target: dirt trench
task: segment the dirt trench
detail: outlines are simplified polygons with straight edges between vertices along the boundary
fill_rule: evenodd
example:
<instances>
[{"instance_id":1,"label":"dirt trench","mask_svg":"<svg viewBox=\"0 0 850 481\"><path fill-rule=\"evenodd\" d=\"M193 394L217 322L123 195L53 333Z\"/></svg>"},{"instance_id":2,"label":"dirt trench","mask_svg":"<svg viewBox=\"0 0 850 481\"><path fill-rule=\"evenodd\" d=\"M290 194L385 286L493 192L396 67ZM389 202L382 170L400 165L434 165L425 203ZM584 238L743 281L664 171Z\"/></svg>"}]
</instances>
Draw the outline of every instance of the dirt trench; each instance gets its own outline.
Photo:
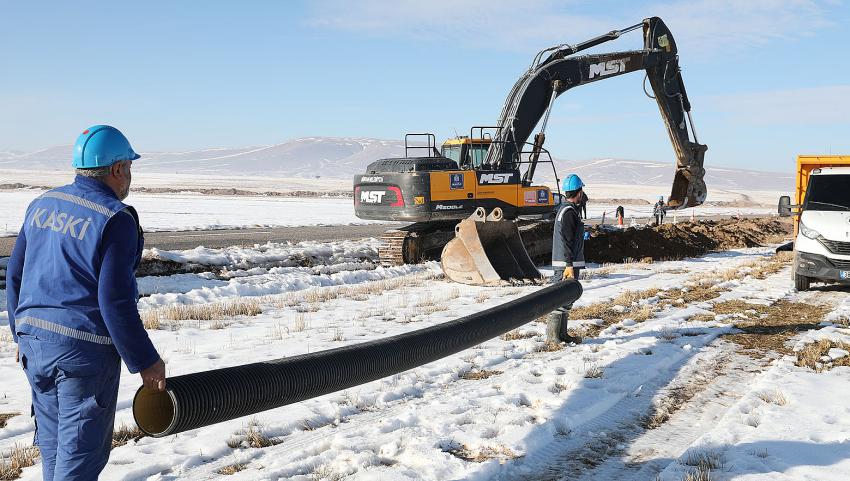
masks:
<instances>
[{"instance_id":1,"label":"dirt trench","mask_svg":"<svg viewBox=\"0 0 850 481\"><path fill-rule=\"evenodd\" d=\"M768 218L757 218L753 219L737 219L709 220L624 229L608 226L596 226L589 229L590 237L585 243L585 257L587 261L598 263L618 263L645 259L660 260L673 260L704 255L709 252L736 248L755 247L773 243L778 243L791 234L791 224L783 220Z\"/></svg>"}]
</instances>

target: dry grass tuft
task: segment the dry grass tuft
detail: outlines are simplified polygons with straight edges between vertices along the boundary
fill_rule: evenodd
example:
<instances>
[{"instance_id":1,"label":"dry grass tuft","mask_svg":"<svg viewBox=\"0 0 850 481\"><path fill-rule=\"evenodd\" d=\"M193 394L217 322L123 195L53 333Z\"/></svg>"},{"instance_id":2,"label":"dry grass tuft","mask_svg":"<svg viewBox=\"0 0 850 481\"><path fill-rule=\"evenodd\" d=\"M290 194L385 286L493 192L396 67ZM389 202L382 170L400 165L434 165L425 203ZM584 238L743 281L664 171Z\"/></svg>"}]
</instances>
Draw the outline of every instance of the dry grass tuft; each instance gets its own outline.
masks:
<instances>
[{"instance_id":1,"label":"dry grass tuft","mask_svg":"<svg viewBox=\"0 0 850 481\"><path fill-rule=\"evenodd\" d=\"M233 318L237 316L255 316L262 313L260 298L235 298L235 299L219 302L200 304L183 305L179 304L146 310L140 313L146 329L158 329L171 321L195 320L200 321L217 321Z\"/></svg>"},{"instance_id":2,"label":"dry grass tuft","mask_svg":"<svg viewBox=\"0 0 850 481\"><path fill-rule=\"evenodd\" d=\"M327 426L334 424L334 420L327 418L323 418L319 419L305 419L300 422L300 426L303 431L311 431Z\"/></svg>"},{"instance_id":3,"label":"dry grass tuft","mask_svg":"<svg viewBox=\"0 0 850 481\"><path fill-rule=\"evenodd\" d=\"M757 279L763 279L780 271L793 260L793 252L789 252L783 251L767 258L759 264L752 266L752 270L748 274Z\"/></svg>"},{"instance_id":4,"label":"dry grass tuft","mask_svg":"<svg viewBox=\"0 0 850 481\"><path fill-rule=\"evenodd\" d=\"M481 291L476 295L475 300L478 303L482 303L486 301L491 297L490 293L489 293L485 291Z\"/></svg>"},{"instance_id":5,"label":"dry grass tuft","mask_svg":"<svg viewBox=\"0 0 850 481\"><path fill-rule=\"evenodd\" d=\"M595 363L585 364L585 369L584 378L591 379L602 378L604 374L604 369L599 366L599 365Z\"/></svg>"},{"instance_id":6,"label":"dry grass tuft","mask_svg":"<svg viewBox=\"0 0 850 481\"><path fill-rule=\"evenodd\" d=\"M10 481L19 478L22 472L23 468L33 466L40 455L38 448L34 446L20 446L16 444L9 450L0 454L0 481Z\"/></svg>"},{"instance_id":7,"label":"dry grass tuft","mask_svg":"<svg viewBox=\"0 0 850 481\"><path fill-rule=\"evenodd\" d=\"M130 441L137 441L146 436L136 425L130 426L123 424L113 433L112 440L112 449L125 445Z\"/></svg>"},{"instance_id":8,"label":"dry grass tuft","mask_svg":"<svg viewBox=\"0 0 850 481\"><path fill-rule=\"evenodd\" d=\"M649 430L657 428L667 422L673 414L681 408L683 404L693 397L693 393L688 391L683 387L678 387L670 390L668 395L660 399L653 407L652 411L648 415L643 417L641 421L641 426L645 429Z\"/></svg>"},{"instance_id":9,"label":"dry grass tuft","mask_svg":"<svg viewBox=\"0 0 850 481\"><path fill-rule=\"evenodd\" d=\"M323 465L315 467L310 475L310 479L314 481L340 481L345 478L345 475L334 470L331 466L327 465Z\"/></svg>"},{"instance_id":10,"label":"dry grass tuft","mask_svg":"<svg viewBox=\"0 0 850 481\"><path fill-rule=\"evenodd\" d=\"M741 313L744 317L737 317L733 319L734 325L740 332L722 336L727 340L731 341L754 353L764 353L768 351L774 351L784 354L791 354L791 350L786 345L789 339L801 332L819 328L819 324L830 309L826 306L781 300L769 306L749 304L738 300L715 304L712 309L716 312L723 313Z\"/></svg>"},{"instance_id":11,"label":"dry grass tuft","mask_svg":"<svg viewBox=\"0 0 850 481\"><path fill-rule=\"evenodd\" d=\"M667 292L665 297L668 302L667 305L674 303L686 304L706 302L719 297L722 291L714 286L700 283L693 286L682 289L673 289Z\"/></svg>"},{"instance_id":12,"label":"dry grass tuft","mask_svg":"<svg viewBox=\"0 0 850 481\"><path fill-rule=\"evenodd\" d=\"M650 305L641 305L628 310L628 318L633 320L637 322L643 322L654 317L656 310Z\"/></svg>"},{"instance_id":13,"label":"dry grass tuft","mask_svg":"<svg viewBox=\"0 0 850 481\"><path fill-rule=\"evenodd\" d=\"M712 481L711 471L723 469L725 465L725 460L722 452L715 450L706 450L704 451L688 451L684 457L678 461L680 464L694 468L683 477L683 481Z\"/></svg>"},{"instance_id":14,"label":"dry grass tuft","mask_svg":"<svg viewBox=\"0 0 850 481\"><path fill-rule=\"evenodd\" d=\"M486 379L492 376L502 374L502 371L495 370L477 369L472 369L458 375L459 379L468 380L481 380Z\"/></svg>"},{"instance_id":15,"label":"dry grass tuft","mask_svg":"<svg viewBox=\"0 0 850 481\"><path fill-rule=\"evenodd\" d=\"M527 331L520 331L519 329L515 329L506 333L501 336L501 339L507 341L525 339L531 338L536 336L537 334L533 332Z\"/></svg>"},{"instance_id":16,"label":"dry grass tuft","mask_svg":"<svg viewBox=\"0 0 850 481\"><path fill-rule=\"evenodd\" d=\"M4 428L7 420L20 414L20 413L15 412L13 413L0 413L0 428Z\"/></svg>"},{"instance_id":17,"label":"dry grass tuft","mask_svg":"<svg viewBox=\"0 0 850 481\"><path fill-rule=\"evenodd\" d=\"M756 393L757 397L766 403L773 404L780 406L783 406L787 404L787 399L782 392L778 389L770 389L772 390L767 390Z\"/></svg>"},{"instance_id":18,"label":"dry grass tuft","mask_svg":"<svg viewBox=\"0 0 850 481\"><path fill-rule=\"evenodd\" d=\"M223 467L216 471L217 474L226 475L232 475L242 471L247 468L247 464L237 462Z\"/></svg>"},{"instance_id":19,"label":"dry grass tuft","mask_svg":"<svg viewBox=\"0 0 850 481\"><path fill-rule=\"evenodd\" d=\"M303 332L307 328L308 322L305 315L302 313L297 315L293 323L292 328L292 332Z\"/></svg>"},{"instance_id":20,"label":"dry grass tuft","mask_svg":"<svg viewBox=\"0 0 850 481\"><path fill-rule=\"evenodd\" d=\"M824 359L830 349L836 348L850 351L850 345L843 342L826 339L822 339L815 342L806 344L802 349L796 352L796 365L802 367L807 367L818 372L823 372L838 366L850 366L850 356L845 356L838 359L828 361Z\"/></svg>"},{"instance_id":21,"label":"dry grass tuft","mask_svg":"<svg viewBox=\"0 0 850 481\"><path fill-rule=\"evenodd\" d=\"M573 307L570 311L570 317L577 319L604 319L608 316L615 314L610 308L610 303L604 302L599 302L579 307ZM542 322L546 322L545 317Z\"/></svg>"},{"instance_id":22,"label":"dry grass tuft","mask_svg":"<svg viewBox=\"0 0 850 481\"><path fill-rule=\"evenodd\" d=\"M503 445L483 446L472 448L466 445L463 445L446 450L448 453L464 461L480 463L493 459L497 459L503 462L520 457L519 455L509 448Z\"/></svg>"},{"instance_id":23,"label":"dry grass tuft","mask_svg":"<svg viewBox=\"0 0 850 481\"><path fill-rule=\"evenodd\" d=\"M563 380L558 380L548 389L554 394L559 394L564 391L566 391L572 388L572 384L567 381Z\"/></svg>"},{"instance_id":24,"label":"dry grass tuft","mask_svg":"<svg viewBox=\"0 0 850 481\"><path fill-rule=\"evenodd\" d=\"M233 449L241 447L256 448L265 448L279 444L283 441L275 437L269 437L263 431L263 426L255 420L251 420L246 428L236 433L227 441L227 445Z\"/></svg>"},{"instance_id":25,"label":"dry grass tuft","mask_svg":"<svg viewBox=\"0 0 850 481\"><path fill-rule=\"evenodd\" d=\"M690 471L683 476L682 481L713 481L717 478L712 478L711 471L703 468L698 467Z\"/></svg>"},{"instance_id":26,"label":"dry grass tuft","mask_svg":"<svg viewBox=\"0 0 850 481\"><path fill-rule=\"evenodd\" d=\"M602 319L602 324L584 326L580 337L597 337L601 331L610 326L626 319L631 319L637 322L643 322L653 317L661 307L640 302L654 297L665 298L667 292L656 288L652 288L641 291L625 291L611 301L599 302L571 309L569 315L571 319ZM618 310L615 306L622 306Z\"/></svg>"},{"instance_id":27,"label":"dry grass tuft","mask_svg":"<svg viewBox=\"0 0 850 481\"><path fill-rule=\"evenodd\" d=\"M707 322L715 320L716 315L712 314L706 314L702 313L704 314L697 314L689 318L688 321L693 322Z\"/></svg>"},{"instance_id":28,"label":"dry grass tuft","mask_svg":"<svg viewBox=\"0 0 850 481\"><path fill-rule=\"evenodd\" d=\"M622 293L612 300L610 304L628 307L642 300L650 298L655 296L662 292L661 289L655 288L651 288L643 291L627 290Z\"/></svg>"},{"instance_id":29,"label":"dry grass tuft","mask_svg":"<svg viewBox=\"0 0 850 481\"><path fill-rule=\"evenodd\" d=\"M447 304L443 303L436 303L434 304L429 304L421 307L419 312L425 315L430 315L439 312L447 311L449 308Z\"/></svg>"},{"instance_id":30,"label":"dry grass tuft","mask_svg":"<svg viewBox=\"0 0 850 481\"><path fill-rule=\"evenodd\" d=\"M562 350L565 347L560 343L550 341L546 341L535 348L535 352L553 352Z\"/></svg>"}]
</instances>

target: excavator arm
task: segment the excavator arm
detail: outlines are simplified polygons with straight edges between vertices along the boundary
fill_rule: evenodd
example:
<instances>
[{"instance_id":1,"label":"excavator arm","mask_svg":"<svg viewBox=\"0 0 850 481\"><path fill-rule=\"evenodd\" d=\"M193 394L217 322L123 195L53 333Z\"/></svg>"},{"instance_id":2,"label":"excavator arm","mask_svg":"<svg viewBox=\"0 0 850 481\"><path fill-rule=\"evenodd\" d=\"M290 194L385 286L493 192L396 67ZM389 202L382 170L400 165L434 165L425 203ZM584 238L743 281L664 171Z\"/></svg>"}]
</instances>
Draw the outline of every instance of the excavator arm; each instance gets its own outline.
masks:
<instances>
[{"instance_id":1,"label":"excavator arm","mask_svg":"<svg viewBox=\"0 0 850 481\"><path fill-rule=\"evenodd\" d=\"M619 31L613 31L577 45L562 45L541 51L525 74L517 81L505 102L498 125L498 133L488 152L485 165L495 169L510 169L517 168L523 150L536 125L543 119L541 131L535 135L531 163L524 179L530 182L545 135L544 131L554 99L568 90L581 85L637 71L644 71L651 87L675 150L677 163L673 186L665 208L674 209L701 205L706 197L703 162L707 146L698 142L690 114L690 105L679 68L676 44L669 30L659 17L651 17L640 23ZM644 49L620 52L574 56L578 52L618 38L623 34L643 26Z\"/></svg>"}]
</instances>

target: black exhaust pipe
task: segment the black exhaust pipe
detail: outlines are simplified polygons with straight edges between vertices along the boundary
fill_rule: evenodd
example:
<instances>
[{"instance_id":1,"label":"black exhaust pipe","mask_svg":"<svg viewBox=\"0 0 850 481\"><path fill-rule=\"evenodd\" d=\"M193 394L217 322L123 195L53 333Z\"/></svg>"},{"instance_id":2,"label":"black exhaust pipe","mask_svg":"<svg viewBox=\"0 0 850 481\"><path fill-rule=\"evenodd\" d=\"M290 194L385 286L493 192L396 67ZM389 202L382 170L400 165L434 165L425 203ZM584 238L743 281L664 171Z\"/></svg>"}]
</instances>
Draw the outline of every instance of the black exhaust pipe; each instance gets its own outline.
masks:
<instances>
[{"instance_id":1,"label":"black exhaust pipe","mask_svg":"<svg viewBox=\"0 0 850 481\"><path fill-rule=\"evenodd\" d=\"M226 421L345 389L411 369L469 348L523 325L563 305L571 304L581 296L582 290L580 283L574 280L566 280L541 289L526 296L474 314L438 325L382 339L304 355L178 376L168 379L166 391L160 392L141 387L136 393L133 404L133 414L138 427L151 437L161 437Z\"/></svg>"}]
</instances>

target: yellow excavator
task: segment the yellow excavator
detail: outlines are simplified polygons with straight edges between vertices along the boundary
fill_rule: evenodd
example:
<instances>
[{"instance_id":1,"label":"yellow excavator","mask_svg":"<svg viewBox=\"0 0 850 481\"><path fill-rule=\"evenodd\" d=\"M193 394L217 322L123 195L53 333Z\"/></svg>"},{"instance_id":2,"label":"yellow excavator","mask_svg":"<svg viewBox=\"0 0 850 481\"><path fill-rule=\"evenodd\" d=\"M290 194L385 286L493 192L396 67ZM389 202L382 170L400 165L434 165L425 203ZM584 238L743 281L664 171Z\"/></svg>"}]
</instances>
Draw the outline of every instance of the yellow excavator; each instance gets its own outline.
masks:
<instances>
[{"instance_id":1,"label":"yellow excavator","mask_svg":"<svg viewBox=\"0 0 850 481\"><path fill-rule=\"evenodd\" d=\"M575 45L563 44L540 51L509 93L496 126L471 128L470 135L446 140L438 151L434 134L406 134L404 158L380 159L368 165L366 173L354 177L355 215L364 219L413 222L409 226L385 232L379 253L382 264L389 265L418 262L440 256L445 274L453 280L473 284L491 284L508 278L526 279L540 276L529 255L528 246L551 241L551 223L547 223L560 201L555 171L555 190L532 182L539 164L553 165L549 152L543 148L549 115L556 98L574 87L642 70L653 93L644 92L656 100L678 160L671 192L665 207L671 209L699 206L706 198L703 163L707 146L698 142L690 112L691 108L680 72L677 49L672 34L660 18L653 17L621 30L616 30ZM574 55L642 27L644 49L598 54ZM531 142L527 142L539 122L540 128Z\"/></svg>"}]
</instances>

